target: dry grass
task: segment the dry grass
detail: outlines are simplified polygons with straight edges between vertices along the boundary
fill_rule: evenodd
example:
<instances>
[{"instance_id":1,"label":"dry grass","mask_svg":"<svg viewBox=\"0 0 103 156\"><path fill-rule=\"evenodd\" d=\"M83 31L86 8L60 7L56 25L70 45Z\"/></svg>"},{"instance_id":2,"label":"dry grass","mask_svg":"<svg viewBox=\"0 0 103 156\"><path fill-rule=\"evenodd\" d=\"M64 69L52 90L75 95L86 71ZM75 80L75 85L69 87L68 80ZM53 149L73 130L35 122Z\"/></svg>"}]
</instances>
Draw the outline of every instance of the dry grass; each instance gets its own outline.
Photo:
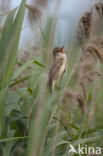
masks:
<instances>
[{"instance_id":1,"label":"dry grass","mask_svg":"<svg viewBox=\"0 0 103 156\"><path fill-rule=\"evenodd\" d=\"M92 141L93 146L103 146L102 143L95 142L91 138L96 138L98 142L98 136L102 137L101 129L103 132L102 119L102 100L103 84L101 80L103 77L102 70L103 72L103 38L102 33L97 33L97 27L94 27L94 23L96 23L98 17L98 20L102 20L103 12L103 8L102 3L96 4L80 18L77 34L77 38L79 42L79 51L78 47L74 47L74 42L72 43L73 47L67 51L68 59L68 65L66 73L63 79L62 84L60 91L58 91L57 86L54 87L52 97L49 93L47 86L47 80L49 67L52 61L51 57L53 48L56 24L58 17L58 6L60 6L60 1L58 0L55 10L54 14L50 22L51 25L48 25L48 34L42 31L42 46L33 45L31 48L24 52L17 58L16 65L13 75L7 85L8 89L8 96L6 100L7 104L5 106L6 110L9 115L5 116L8 131L6 131L7 134L4 139L9 137L9 130L15 130L16 132L13 137L23 136L27 140L26 135L30 135L30 140L26 141L23 140L19 141L20 140L15 141L11 149L11 154L16 155L15 153L22 155L26 155L26 148L28 148L28 156L41 156L50 155L55 156L59 155L62 156L63 154L67 155L69 143L73 144L77 141L80 145L82 140L83 144L88 143L90 146ZM47 0L42 1L35 1L35 7L31 5L26 5L26 7L29 11L29 13L32 18L31 22L37 20L42 17L40 6L41 7L47 6ZM0 147L6 151L8 146L4 146L7 142L4 144L1 143ZM28 76L29 74L31 79L26 79L26 81L21 81L24 78ZM96 119L100 119L101 121L96 121ZM99 137L99 142L102 140ZM22 70L23 67L26 70ZM100 127L98 129L98 123ZM70 52L68 56L68 51ZM20 81L18 84L17 81ZM18 76L14 75L18 74Z\"/></svg>"},{"instance_id":2,"label":"dry grass","mask_svg":"<svg viewBox=\"0 0 103 156\"><path fill-rule=\"evenodd\" d=\"M103 37L101 32L101 34L99 33L96 35L98 31L98 27L94 27L96 26L95 24L97 23L98 25L98 19L101 26L102 22L103 14L103 4L101 3L96 3L90 10L90 11L85 12L83 16L80 19L78 28L77 33L77 38L82 49L82 52L77 64L76 63L76 67L73 72L72 75L76 76L75 79L76 80L75 84L78 86L79 90L77 89L75 90L78 90L78 95L76 91L68 92L65 93L63 99L63 103L67 110L67 105L69 110L70 108L71 102L76 108L75 103L75 99L79 104L79 106L83 114L87 112L88 113L86 109L87 106L85 104L87 100L88 102L88 89L90 84L94 85L94 87L95 89L95 86L99 86L99 80L97 82L96 79L102 78L103 74L100 71L100 63L103 64ZM81 85L82 90L79 88ZM84 42L85 40L86 38L86 42ZM95 18L98 17L98 18L99 19ZM96 85L95 84L96 81ZM69 102L70 100L70 104Z\"/></svg>"},{"instance_id":3,"label":"dry grass","mask_svg":"<svg viewBox=\"0 0 103 156\"><path fill-rule=\"evenodd\" d=\"M101 33L100 27L102 30L101 25L102 27L103 10L103 3L97 3L95 4L94 4L92 8L88 11L84 13L82 17L81 17L78 25L77 34L77 38L79 42L80 46L84 47L83 46L84 40L87 39L87 40L91 38L96 35L98 35L98 33Z\"/></svg>"}]
</instances>

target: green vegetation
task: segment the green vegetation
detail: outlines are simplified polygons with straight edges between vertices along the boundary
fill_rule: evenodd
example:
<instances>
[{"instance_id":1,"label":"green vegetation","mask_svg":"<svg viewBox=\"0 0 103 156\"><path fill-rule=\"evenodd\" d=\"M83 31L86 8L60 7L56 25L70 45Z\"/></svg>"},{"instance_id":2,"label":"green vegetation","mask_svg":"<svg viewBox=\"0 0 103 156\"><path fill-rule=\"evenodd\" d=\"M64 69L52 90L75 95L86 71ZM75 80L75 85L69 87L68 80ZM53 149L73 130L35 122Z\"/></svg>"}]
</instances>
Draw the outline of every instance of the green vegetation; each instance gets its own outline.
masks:
<instances>
[{"instance_id":1,"label":"green vegetation","mask_svg":"<svg viewBox=\"0 0 103 156\"><path fill-rule=\"evenodd\" d=\"M86 110L84 114L81 112L82 108L78 106L78 101L74 99L78 97L76 93L83 97L83 92L78 81L78 75L81 70L77 70L80 65L80 60L82 53L79 47L73 45L69 51L67 51L68 61L68 66L67 71L63 79L62 86L59 92L56 86L52 96L50 95L47 87L48 71L50 66L53 48L52 43L54 36L52 33L55 27L55 21L50 17L47 22L47 25L44 31L40 28L42 37L42 40L40 44L39 55L37 55L35 51L25 63L18 61L18 56L17 56L21 30L25 12L25 5L26 1L22 0L20 7L13 10L9 13L3 26L0 36L0 156L67 156L72 154L68 154L70 142L76 149L78 144L82 144L82 146L86 144L90 146L103 148L103 111L102 107L103 103L103 82L102 77L97 78L87 86L87 99L83 98L83 106ZM99 63L99 67L102 73L103 69L103 65ZM22 73L23 77L20 77ZM15 69L16 65L18 67ZM75 156L79 154L74 154Z\"/></svg>"}]
</instances>

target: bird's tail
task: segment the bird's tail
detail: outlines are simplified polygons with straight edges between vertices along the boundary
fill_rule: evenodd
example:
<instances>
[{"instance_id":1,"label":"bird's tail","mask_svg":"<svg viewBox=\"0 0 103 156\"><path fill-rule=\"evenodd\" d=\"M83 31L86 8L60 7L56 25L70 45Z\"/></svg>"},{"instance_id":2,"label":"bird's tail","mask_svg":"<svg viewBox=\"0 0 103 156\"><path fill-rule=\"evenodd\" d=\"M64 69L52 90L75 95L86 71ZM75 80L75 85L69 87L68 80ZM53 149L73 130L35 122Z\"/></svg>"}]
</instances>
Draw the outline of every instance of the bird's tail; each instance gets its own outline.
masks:
<instances>
[{"instance_id":1,"label":"bird's tail","mask_svg":"<svg viewBox=\"0 0 103 156\"><path fill-rule=\"evenodd\" d=\"M48 81L48 85L50 90L51 95L52 94L53 86L53 81L51 77L50 77Z\"/></svg>"}]
</instances>

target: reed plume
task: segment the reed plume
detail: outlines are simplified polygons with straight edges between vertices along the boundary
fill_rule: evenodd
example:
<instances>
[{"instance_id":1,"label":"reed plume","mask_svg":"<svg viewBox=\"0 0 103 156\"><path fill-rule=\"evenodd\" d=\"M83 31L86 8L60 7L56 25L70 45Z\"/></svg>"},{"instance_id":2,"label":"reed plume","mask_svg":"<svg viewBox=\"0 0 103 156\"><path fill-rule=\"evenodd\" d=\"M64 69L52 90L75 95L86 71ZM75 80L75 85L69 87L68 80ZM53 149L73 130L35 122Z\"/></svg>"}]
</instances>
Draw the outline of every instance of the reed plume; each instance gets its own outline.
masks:
<instances>
[{"instance_id":1,"label":"reed plume","mask_svg":"<svg viewBox=\"0 0 103 156\"><path fill-rule=\"evenodd\" d=\"M38 6L34 5L36 6L27 5L26 3L26 7L29 11L29 14L28 15L31 22L36 21L36 20L41 18L42 14L41 10Z\"/></svg>"},{"instance_id":2,"label":"reed plume","mask_svg":"<svg viewBox=\"0 0 103 156\"><path fill-rule=\"evenodd\" d=\"M77 102L78 103L82 113L83 115L85 112L85 108L84 101L83 97L79 94L73 91L69 91L71 92L66 92L64 95L62 102L63 102L64 109L65 111L69 111L69 108L72 102L72 106L75 106L76 107L75 103Z\"/></svg>"},{"instance_id":3,"label":"reed plume","mask_svg":"<svg viewBox=\"0 0 103 156\"><path fill-rule=\"evenodd\" d=\"M103 43L103 37L101 36L96 36L92 38L88 41L88 42L83 51L83 56L80 66L80 72L79 83L81 86L84 94L84 98L87 99L87 86L88 86L87 84L93 81L96 77L96 76L100 76L99 77L103 75L103 74L99 72L98 61L99 59L100 61L100 63L103 64L103 49L102 51Z\"/></svg>"},{"instance_id":4,"label":"reed plume","mask_svg":"<svg viewBox=\"0 0 103 156\"><path fill-rule=\"evenodd\" d=\"M85 12L83 16L81 17L79 22L77 34L77 38L79 42L80 45L83 45L83 38L86 38L84 37L89 38L90 36L90 30L92 22L92 13L90 12Z\"/></svg>"},{"instance_id":5,"label":"reed plume","mask_svg":"<svg viewBox=\"0 0 103 156\"><path fill-rule=\"evenodd\" d=\"M103 12L103 3L97 3L95 4L91 7L89 11L85 12L81 18L80 19L77 30L77 40L79 41L79 45L82 46L83 46L85 39L87 39L87 40L96 35L98 35L99 32L100 34L102 30L102 26Z\"/></svg>"}]
</instances>

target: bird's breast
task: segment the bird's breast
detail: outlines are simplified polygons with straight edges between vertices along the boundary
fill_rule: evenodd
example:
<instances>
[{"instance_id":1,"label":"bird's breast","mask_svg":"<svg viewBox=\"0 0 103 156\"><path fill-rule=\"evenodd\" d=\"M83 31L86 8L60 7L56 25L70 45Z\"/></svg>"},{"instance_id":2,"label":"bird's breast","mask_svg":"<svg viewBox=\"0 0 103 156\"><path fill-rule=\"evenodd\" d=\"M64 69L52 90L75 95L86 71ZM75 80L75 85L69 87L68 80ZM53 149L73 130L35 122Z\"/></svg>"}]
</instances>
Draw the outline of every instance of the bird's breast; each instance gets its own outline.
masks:
<instances>
[{"instance_id":1,"label":"bird's breast","mask_svg":"<svg viewBox=\"0 0 103 156\"><path fill-rule=\"evenodd\" d=\"M63 63L60 67L58 71L57 78L61 77L61 76L64 72L66 67L66 63L64 61Z\"/></svg>"}]
</instances>

